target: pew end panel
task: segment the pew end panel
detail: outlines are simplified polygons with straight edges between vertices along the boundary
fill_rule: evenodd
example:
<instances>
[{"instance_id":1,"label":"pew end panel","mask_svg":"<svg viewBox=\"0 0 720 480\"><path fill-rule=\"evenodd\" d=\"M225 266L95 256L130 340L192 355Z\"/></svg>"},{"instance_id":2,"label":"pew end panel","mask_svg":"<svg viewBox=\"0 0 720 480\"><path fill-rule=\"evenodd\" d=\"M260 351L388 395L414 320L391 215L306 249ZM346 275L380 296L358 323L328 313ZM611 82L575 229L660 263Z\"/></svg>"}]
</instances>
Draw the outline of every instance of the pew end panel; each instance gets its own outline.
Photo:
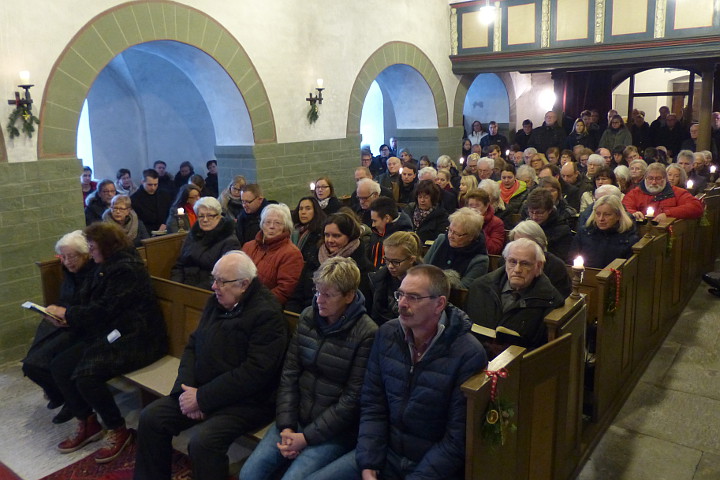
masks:
<instances>
[{"instance_id":1,"label":"pew end panel","mask_svg":"<svg viewBox=\"0 0 720 480\"><path fill-rule=\"evenodd\" d=\"M483 371L470 378L461 386L467 400L465 478L469 480L476 480L482 478L496 480L515 480L515 472L506 466L514 465L517 454L517 431L507 430L505 438L505 444L499 447L493 447L484 440L481 434L487 408L490 402L491 380ZM526 348L515 346L510 346L488 364L488 371L496 371L503 368L507 370L508 374L507 378L499 379L498 388L499 395L515 406L516 414L511 422L518 425L517 407L520 388L520 362Z\"/></svg>"},{"instance_id":2,"label":"pew end panel","mask_svg":"<svg viewBox=\"0 0 720 480\"><path fill-rule=\"evenodd\" d=\"M461 310L465 310L468 294L468 290L463 288L451 288L449 299L448 298L449 302Z\"/></svg>"},{"instance_id":3,"label":"pew end panel","mask_svg":"<svg viewBox=\"0 0 720 480\"><path fill-rule=\"evenodd\" d=\"M59 258L54 258L50 260L40 261L36 261L35 264L40 270L41 287L43 298L44 306L55 304L59 301L60 291L63 278L62 264Z\"/></svg>"},{"instance_id":4,"label":"pew end panel","mask_svg":"<svg viewBox=\"0 0 720 480\"><path fill-rule=\"evenodd\" d=\"M185 238L188 233L174 233L142 240L145 251L147 268L151 276L160 278L169 279L172 267L174 266L180 253Z\"/></svg>"}]
</instances>

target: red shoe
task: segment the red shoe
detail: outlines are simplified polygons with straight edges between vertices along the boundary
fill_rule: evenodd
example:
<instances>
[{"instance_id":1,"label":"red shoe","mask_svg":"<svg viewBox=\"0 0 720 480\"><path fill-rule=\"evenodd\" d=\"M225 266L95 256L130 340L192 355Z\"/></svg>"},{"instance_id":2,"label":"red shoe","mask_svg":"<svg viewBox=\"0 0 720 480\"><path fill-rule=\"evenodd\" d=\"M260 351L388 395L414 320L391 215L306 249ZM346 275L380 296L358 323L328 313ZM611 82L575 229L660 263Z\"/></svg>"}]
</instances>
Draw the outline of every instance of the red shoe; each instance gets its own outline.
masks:
<instances>
[{"instance_id":1,"label":"red shoe","mask_svg":"<svg viewBox=\"0 0 720 480\"><path fill-rule=\"evenodd\" d=\"M94 457L96 463L100 464L109 463L119 456L126 447L131 444L133 437L132 432L124 426L117 429L111 430L108 431L107 440L107 445L95 452Z\"/></svg>"},{"instance_id":2,"label":"red shoe","mask_svg":"<svg viewBox=\"0 0 720 480\"><path fill-rule=\"evenodd\" d=\"M94 413L84 420L80 420L74 434L56 446L61 453L71 453L81 448L87 444L101 439L104 434L102 427L97 420L97 416Z\"/></svg>"}]
</instances>

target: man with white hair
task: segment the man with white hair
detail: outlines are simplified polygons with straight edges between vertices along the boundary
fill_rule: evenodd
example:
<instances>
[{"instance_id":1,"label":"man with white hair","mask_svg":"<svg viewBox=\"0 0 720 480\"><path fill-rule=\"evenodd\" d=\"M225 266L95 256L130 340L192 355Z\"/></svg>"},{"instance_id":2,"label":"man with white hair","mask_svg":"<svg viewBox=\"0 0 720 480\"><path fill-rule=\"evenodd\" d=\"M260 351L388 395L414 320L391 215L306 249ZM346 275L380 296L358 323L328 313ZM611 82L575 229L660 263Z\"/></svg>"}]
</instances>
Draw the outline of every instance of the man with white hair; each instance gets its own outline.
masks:
<instances>
[{"instance_id":1,"label":"man with white hair","mask_svg":"<svg viewBox=\"0 0 720 480\"><path fill-rule=\"evenodd\" d=\"M159 399L144 408L139 419L136 463L133 479L138 480L171 479L172 437L194 426L188 446L194 479L226 479L229 474L227 450L237 437L272 421L275 411L274 398L288 341L288 326L278 299L257 279L257 270L251 259L243 252L235 250L225 254L214 266L212 288L214 295L209 298L197 328L191 335L180 362L177 379L170 395Z\"/></svg>"},{"instance_id":2,"label":"man with white hair","mask_svg":"<svg viewBox=\"0 0 720 480\"><path fill-rule=\"evenodd\" d=\"M363 223L369 227L372 227L372 222L370 206L371 206L372 202L380 196L381 190L380 184L370 179L363 178L357 182L356 194L358 202L358 208L356 212L361 219Z\"/></svg>"},{"instance_id":3,"label":"man with white hair","mask_svg":"<svg viewBox=\"0 0 720 480\"><path fill-rule=\"evenodd\" d=\"M545 257L541 247L535 242L527 238L520 238L507 244L503 252L505 266L487 274L474 281L469 288L467 305L466 309L472 321L484 329L472 328L477 334L481 330L480 339L492 358L512 344L534 349L546 343L547 339L544 317L551 310L564 304L564 298L557 290L543 272ZM518 336L503 334L491 335L499 326L517 332Z\"/></svg>"},{"instance_id":4,"label":"man with white hair","mask_svg":"<svg viewBox=\"0 0 720 480\"><path fill-rule=\"evenodd\" d=\"M524 150L523 153L524 164L530 165L531 160L533 155L537 154L538 153L537 149L533 148L534 147L529 147Z\"/></svg>"},{"instance_id":5,"label":"man with white hair","mask_svg":"<svg viewBox=\"0 0 720 480\"><path fill-rule=\"evenodd\" d=\"M494 160L487 157L483 157L478 160L477 165L477 172L478 182L492 177L495 164Z\"/></svg>"},{"instance_id":6,"label":"man with white hair","mask_svg":"<svg viewBox=\"0 0 720 480\"><path fill-rule=\"evenodd\" d=\"M628 212L638 220L644 220L650 206L653 210L654 220L662 221L669 217L682 219L697 218L701 217L704 209L701 202L685 189L672 186L667 182L667 174L665 165L656 162L648 166L643 180L638 186L627 193L622 202Z\"/></svg>"}]
</instances>

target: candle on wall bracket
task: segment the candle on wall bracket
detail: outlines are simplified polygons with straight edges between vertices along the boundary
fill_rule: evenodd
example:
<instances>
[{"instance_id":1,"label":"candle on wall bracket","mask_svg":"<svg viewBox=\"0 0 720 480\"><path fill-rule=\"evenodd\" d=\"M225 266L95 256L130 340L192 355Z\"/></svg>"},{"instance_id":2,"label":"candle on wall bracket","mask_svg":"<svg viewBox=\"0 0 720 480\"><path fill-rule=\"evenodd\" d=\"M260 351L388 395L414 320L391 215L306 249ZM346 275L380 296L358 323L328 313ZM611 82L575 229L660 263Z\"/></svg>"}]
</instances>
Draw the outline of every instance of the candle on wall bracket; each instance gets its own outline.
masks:
<instances>
[{"instance_id":1,"label":"candle on wall bracket","mask_svg":"<svg viewBox=\"0 0 720 480\"><path fill-rule=\"evenodd\" d=\"M18 91L14 91L14 98L8 100L8 105L14 105L15 109L11 113L8 118L8 123L6 126L6 131L11 139L20 136L20 130L15 126L18 120L22 121L21 131L31 138L35 130L34 125L39 124L39 119L32 114L32 108L33 100L30 93L30 88L34 86L30 81L30 71L24 70L19 73L20 84L17 86L25 91L23 95Z\"/></svg>"},{"instance_id":2,"label":"candle on wall bracket","mask_svg":"<svg viewBox=\"0 0 720 480\"><path fill-rule=\"evenodd\" d=\"M317 78L317 85L315 89L318 93L314 97L311 91L306 99L310 104L310 108L307 114L308 123L312 124L316 122L319 117L319 110L318 105L323 103L323 97L322 93L324 89L324 80L321 78Z\"/></svg>"}]
</instances>

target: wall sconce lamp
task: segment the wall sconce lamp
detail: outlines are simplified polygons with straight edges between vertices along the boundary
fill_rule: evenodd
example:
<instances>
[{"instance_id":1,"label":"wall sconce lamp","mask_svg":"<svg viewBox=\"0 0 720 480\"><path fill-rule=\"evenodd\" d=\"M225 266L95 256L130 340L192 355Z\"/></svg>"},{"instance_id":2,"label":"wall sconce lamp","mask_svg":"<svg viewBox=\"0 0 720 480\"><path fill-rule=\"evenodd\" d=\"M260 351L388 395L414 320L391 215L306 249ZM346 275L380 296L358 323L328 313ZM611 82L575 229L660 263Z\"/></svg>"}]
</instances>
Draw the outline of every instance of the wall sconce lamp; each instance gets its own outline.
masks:
<instances>
[{"instance_id":1,"label":"wall sconce lamp","mask_svg":"<svg viewBox=\"0 0 720 480\"><path fill-rule=\"evenodd\" d=\"M311 91L306 99L310 104L310 108L307 115L308 121L312 124L316 122L319 117L318 104L322 104L323 100L322 91L324 90L323 86L324 82L322 78L318 78L317 81L317 86L316 88L317 94L315 97Z\"/></svg>"},{"instance_id":2,"label":"wall sconce lamp","mask_svg":"<svg viewBox=\"0 0 720 480\"><path fill-rule=\"evenodd\" d=\"M8 100L8 105L14 105L15 108L8 118L8 124L6 128L11 139L20 135L20 131L15 125L18 119L22 119L22 131L31 137L35 130L34 124L39 124L39 119L33 115L31 111L33 102L30 92L30 88L35 85L29 83L30 75L30 71L20 71L19 75L21 83L18 87L24 89L24 96L21 96L20 92L15 91L15 98Z\"/></svg>"},{"instance_id":3,"label":"wall sconce lamp","mask_svg":"<svg viewBox=\"0 0 720 480\"><path fill-rule=\"evenodd\" d=\"M495 21L497 13L497 9L495 5L490 5L490 0L486 0L485 5L479 9L481 23L488 25L492 24Z\"/></svg>"}]
</instances>

